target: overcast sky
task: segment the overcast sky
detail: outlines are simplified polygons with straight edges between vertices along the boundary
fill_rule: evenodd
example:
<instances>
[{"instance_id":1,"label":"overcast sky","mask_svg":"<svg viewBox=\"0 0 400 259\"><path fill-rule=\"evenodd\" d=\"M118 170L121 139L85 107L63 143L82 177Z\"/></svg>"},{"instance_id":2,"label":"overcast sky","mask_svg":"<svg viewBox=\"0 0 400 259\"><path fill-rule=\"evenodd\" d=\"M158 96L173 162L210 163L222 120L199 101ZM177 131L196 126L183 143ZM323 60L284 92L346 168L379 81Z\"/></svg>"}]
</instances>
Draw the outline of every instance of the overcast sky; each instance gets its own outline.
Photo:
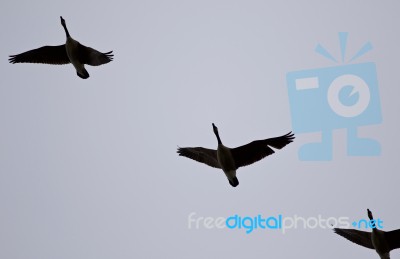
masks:
<instances>
[{"instance_id":1,"label":"overcast sky","mask_svg":"<svg viewBox=\"0 0 400 259\"><path fill-rule=\"evenodd\" d=\"M385 230L400 229L400 210L396 202L399 179L398 138L400 101L399 70L400 50L398 1L239 1L223 0L181 1L26 1L3 1L0 5L1 56L0 69L0 258L27 259L209 258L378 258L374 251L356 245L326 229L291 229L285 234L271 230L257 230L250 234L238 229L188 229L188 217L191 212L204 217L255 216L290 216L367 218L366 209L370 207L375 217L383 219ZM232 189L222 171L176 155L177 146L201 146L215 149L218 145L210 123L218 125L223 143L232 148L254 140L278 136L293 130L286 78L288 72L344 65L325 58L314 51L317 44L321 44L340 60L339 32L348 32L348 58L356 53L365 42L371 42L374 48L351 64L375 62L383 121L380 125L365 126L359 129L360 135L375 139L381 144L382 154L377 157L353 157L346 154L346 129L334 130L333 159L325 162L299 161L298 150L302 145L320 139L320 132L297 134L295 142L258 163L238 170L239 187ZM84 80L78 77L72 65L8 64L8 56L46 45L59 45L65 43L65 34L60 23L61 14L66 21L71 37L102 52L114 50L114 61L99 67L86 66L91 78ZM392 258L400 258L400 251L392 251Z\"/></svg>"}]
</instances>

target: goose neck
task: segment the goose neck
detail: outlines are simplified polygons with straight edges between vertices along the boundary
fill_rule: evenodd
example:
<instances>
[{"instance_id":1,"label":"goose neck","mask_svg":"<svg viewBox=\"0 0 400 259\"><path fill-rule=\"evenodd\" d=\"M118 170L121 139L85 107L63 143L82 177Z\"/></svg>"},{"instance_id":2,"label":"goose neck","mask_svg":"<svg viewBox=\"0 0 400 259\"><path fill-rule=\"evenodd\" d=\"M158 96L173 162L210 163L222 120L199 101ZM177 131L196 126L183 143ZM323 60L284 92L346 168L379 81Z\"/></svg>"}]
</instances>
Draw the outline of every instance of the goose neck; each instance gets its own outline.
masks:
<instances>
[{"instance_id":1,"label":"goose neck","mask_svg":"<svg viewBox=\"0 0 400 259\"><path fill-rule=\"evenodd\" d=\"M222 142L218 133L219 132L215 132L216 137L218 141L218 145L222 145Z\"/></svg>"},{"instance_id":2,"label":"goose neck","mask_svg":"<svg viewBox=\"0 0 400 259\"><path fill-rule=\"evenodd\" d=\"M63 27L65 31L67 39L68 38L70 38L71 37L67 28L65 24L62 24Z\"/></svg>"}]
</instances>

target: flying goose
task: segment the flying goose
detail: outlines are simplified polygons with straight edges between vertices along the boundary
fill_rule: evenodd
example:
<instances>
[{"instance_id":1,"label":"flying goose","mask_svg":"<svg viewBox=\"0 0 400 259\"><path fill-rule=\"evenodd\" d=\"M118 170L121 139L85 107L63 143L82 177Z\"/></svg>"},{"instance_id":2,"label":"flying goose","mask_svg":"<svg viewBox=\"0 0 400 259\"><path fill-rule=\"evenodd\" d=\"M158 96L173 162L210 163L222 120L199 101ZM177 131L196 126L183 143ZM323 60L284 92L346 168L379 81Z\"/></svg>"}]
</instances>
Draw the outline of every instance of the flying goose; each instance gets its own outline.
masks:
<instances>
[{"instance_id":1,"label":"flying goose","mask_svg":"<svg viewBox=\"0 0 400 259\"><path fill-rule=\"evenodd\" d=\"M218 128L212 122L213 130L218 142L218 146L217 150L209 149L201 147L186 147L182 148L178 147L177 153L181 156L189 158L208 165L215 168L219 168L223 170L231 186L235 187L239 185L239 182L236 176L236 170L240 167L252 164L264 158L265 157L274 153L274 151L271 147L278 149L282 148L293 141L295 135L290 132L285 135L278 137L261 140L257 140L242 146L234 148L229 148L223 145L218 132Z\"/></svg>"},{"instance_id":2,"label":"flying goose","mask_svg":"<svg viewBox=\"0 0 400 259\"><path fill-rule=\"evenodd\" d=\"M84 65L98 66L109 62L113 60L113 56L112 51L102 53L92 48L84 46L70 36L64 19L60 15L61 22L66 34L66 42L64 45L54 46L45 46L35 49L16 55L11 55L9 59L9 63L40 63L56 65L60 65L72 63L77 72L77 75L83 79L88 79L89 74L85 68Z\"/></svg>"},{"instance_id":3,"label":"flying goose","mask_svg":"<svg viewBox=\"0 0 400 259\"><path fill-rule=\"evenodd\" d=\"M377 252L381 259L390 259L390 251L395 249L400 248L400 229L388 232L377 229L373 220L373 216L371 210L367 209L368 216L372 223L373 227L372 232L368 232L352 229L348 229L334 228L334 232L343 237L359 245L363 246L367 248L373 249Z\"/></svg>"}]
</instances>

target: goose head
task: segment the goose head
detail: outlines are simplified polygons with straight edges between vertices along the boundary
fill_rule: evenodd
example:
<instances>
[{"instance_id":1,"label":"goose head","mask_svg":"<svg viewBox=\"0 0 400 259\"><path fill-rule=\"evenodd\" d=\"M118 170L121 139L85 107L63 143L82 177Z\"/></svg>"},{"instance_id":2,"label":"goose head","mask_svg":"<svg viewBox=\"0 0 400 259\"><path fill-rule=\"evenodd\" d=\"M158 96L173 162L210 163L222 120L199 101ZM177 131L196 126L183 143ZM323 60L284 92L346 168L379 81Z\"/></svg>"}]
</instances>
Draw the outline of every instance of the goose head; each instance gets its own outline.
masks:
<instances>
[{"instance_id":1,"label":"goose head","mask_svg":"<svg viewBox=\"0 0 400 259\"><path fill-rule=\"evenodd\" d=\"M219 136L218 129L215 125L216 124L212 123L214 134L216 135L218 142L218 144L222 144L221 140Z\"/></svg>"},{"instance_id":2,"label":"goose head","mask_svg":"<svg viewBox=\"0 0 400 259\"><path fill-rule=\"evenodd\" d=\"M66 26L65 20L64 20L62 16L60 16L62 26Z\"/></svg>"},{"instance_id":3,"label":"goose head","mask_svg":"<svg viewBox=\"0 0 400 259\"><path fill-rule=\"evenodd\" d=\"M70 35L67 28L65 20L61 17L63 16L61 16L60 15L61 23L65 31L67 38L71 37L70 36Z\"/></svg>"},{"instance_id":4,"label":"goose head","mask_svg":"<svg viewBox=\"0 0 400 259\"><path fill-rule=\"evenodd\" d=\"M371 211L368 209L367 210L368 216L370 220L373 220L373 216Z\"/></svg>"},{"instance_id":5,"label":"goose head","mask_svg":"<svg viewBox=\"0 0 400 259\"><path fill-rule=\"evenodd\" d=\"M218 135L218 128L214 125L216 124L212 123L214 133L217 135Z\"/></svg>"}]
</instances>

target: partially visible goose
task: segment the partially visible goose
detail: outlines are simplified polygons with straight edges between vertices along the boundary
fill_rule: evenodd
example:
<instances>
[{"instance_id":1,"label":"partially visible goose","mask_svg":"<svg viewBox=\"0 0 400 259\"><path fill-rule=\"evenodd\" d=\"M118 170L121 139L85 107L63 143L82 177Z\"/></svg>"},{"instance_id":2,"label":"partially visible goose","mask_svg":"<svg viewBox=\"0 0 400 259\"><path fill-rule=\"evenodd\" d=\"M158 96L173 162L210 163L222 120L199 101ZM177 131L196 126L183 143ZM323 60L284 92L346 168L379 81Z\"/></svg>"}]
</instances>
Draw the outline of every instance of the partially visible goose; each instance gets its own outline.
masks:
<instances>
[{"instance_id":1,"label":"partially visible goose","mask_svg":"<svg viewBox=\"0 0 400 259\"><path fill-rule=\"evenodd\" d=\"M334 232L343 237L361 246L368 248L373 249L377 252L381 259L390 259L390 251L395 249L400 248L400 229L388 232L380 230L376 228L375 224L373 224L372 232L368 232L352 229L348 229L334 228ZM367 209L368 216L370 220L373 220L373 216L371 210Z\"/></svg>"},{"instance_id":2,"label":"partially visible goose","mask_svg":"<svg viewBox=\"0 0 400 259\"><path fill-rule=\"evenodd\" d=\"M177 152L180 156L184 156L215 168L219 168L223 170L231 186L235 187L239 185L239 182L236 176L236 170L241 167L249 165L258 161L269 155L273 154L275 152L271 147L278 149L282 148L293 141L295 135L290 132L288 134L278 137L261 140L257 140L242 146L234 148L229 148L223 145L218 132L218 128L212 122L213 129L218 142L218 146L217 150L209 149L201 147L187 147L181 148L179 147Z\"/></svg>"},{"instance_id":3,"label":"partially visible goose","mask_svg":"<svg viewBox=\"0 0 400 259\"><path fill-rule=\"evenodd\" d=\"M58 46L45 46L35 49L16 55L11 55L9 59L9 63L40 63L56 65L60 65L72 63L76 70L78 76L84 79L88 79L89 75L84 66L85 64L93 66L98 66L112 61L113 57L112 51L102 53L92 48L84 46L70 36L64 19L60 16L61 22L66 34L66 43Z\"/></svg>"}]
</instances>

